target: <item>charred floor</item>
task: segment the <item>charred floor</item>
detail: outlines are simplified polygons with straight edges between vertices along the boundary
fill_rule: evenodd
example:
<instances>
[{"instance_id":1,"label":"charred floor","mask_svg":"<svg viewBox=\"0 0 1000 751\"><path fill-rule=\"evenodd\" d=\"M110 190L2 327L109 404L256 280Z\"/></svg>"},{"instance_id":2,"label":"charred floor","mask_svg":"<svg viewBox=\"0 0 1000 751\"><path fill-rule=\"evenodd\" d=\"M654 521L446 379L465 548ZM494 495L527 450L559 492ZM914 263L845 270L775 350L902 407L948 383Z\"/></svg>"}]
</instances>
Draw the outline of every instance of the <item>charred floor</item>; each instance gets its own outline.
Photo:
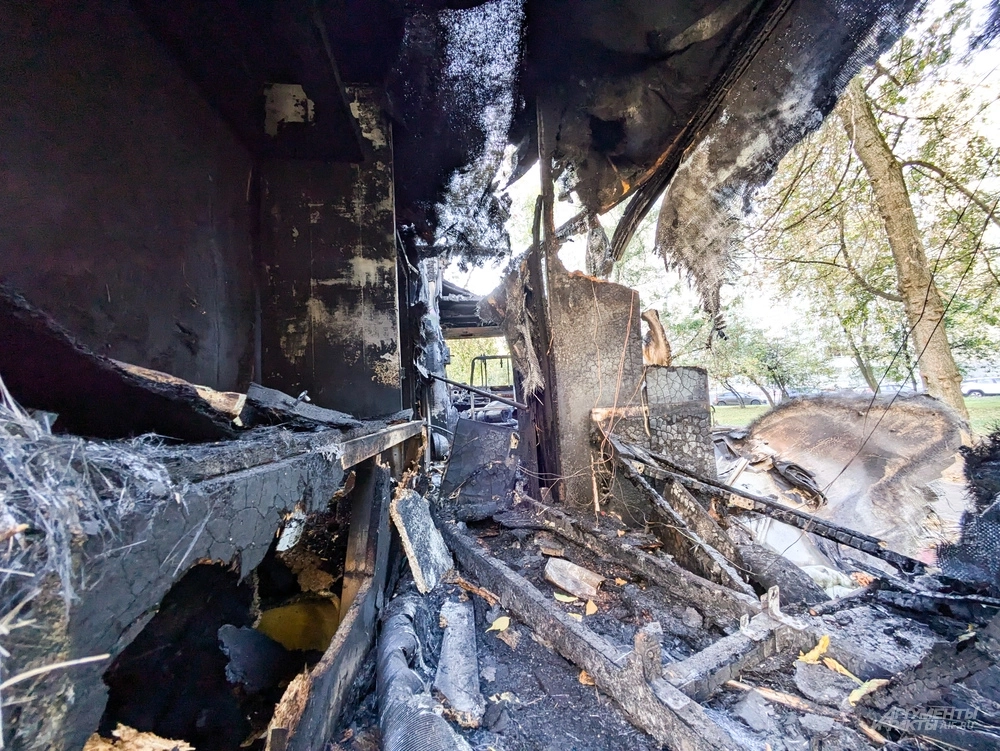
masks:
<instances>
[{"instance_id":1,"label":"charred floor","mask_svg":"<svg viewBox=\"0 0 1000 751\"><path fill-rule=\"evenodd\" d=\"M352 750L455 749L994 749L1000 738L1000 570L997 563L997 436L971 450L965 422L930 397L861 401L835 397L794 400L742 431L714 430L705 370L673 366L644 343L639 294L606 278L638 225L662 195L661 224L685 254L710 311L718 300L723 228L786 151L830 112L846 82L901 35L915 3L790 0L702 2L483 0L224 2L210 0L23 3L0 1L0 87L9 110L0 137L0 742L12 749ZM513 355L513 383L475 389L448 379L449 340L502 335ZM531 247L510 248L504 187L537 165L540 176ZM494 293L481 298L444 279L445 264L510 259ZM567 237L588 235L588 274L566 272L557 253ZM557 228L553 203L571 193L581 211ZM624 201L624 216L611 238L595 219Z\"/></svg>"}]
</instances>

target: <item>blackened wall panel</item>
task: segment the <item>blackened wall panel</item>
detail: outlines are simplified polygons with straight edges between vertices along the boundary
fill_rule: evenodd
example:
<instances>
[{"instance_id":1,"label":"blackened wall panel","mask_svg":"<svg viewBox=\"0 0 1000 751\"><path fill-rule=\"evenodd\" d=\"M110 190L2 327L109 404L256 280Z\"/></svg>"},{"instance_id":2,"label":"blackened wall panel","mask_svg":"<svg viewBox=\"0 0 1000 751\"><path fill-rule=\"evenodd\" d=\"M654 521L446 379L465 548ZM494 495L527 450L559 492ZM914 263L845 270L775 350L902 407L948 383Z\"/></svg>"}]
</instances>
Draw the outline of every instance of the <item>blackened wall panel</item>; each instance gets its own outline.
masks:
<instances>
[{"instance_id":1,"label":"blackened wall panel","mask_svg":"<svg viewBox=\"0 0 1000 751\"><path fill-rule=\"evenodd\" d=\"M262 309L262 364L264 384L296 396L306 389L315 404L365 417L386 415L401 410L398 293L390 130L372 91L351 88L352 109L361 124L367 153L365 162L353 165L299 160L267 160L261 170L261 257L266 288Z\"/></svg>"},{"instance_id":2,"label":"blackened wall panel","mask_svg":"<svg viewBox=\"0 0 1000 751\"><path fill-rule=\"evenodd\" d=\"M126 0L38 3L17 1L0 3L0 101L5 112L0 120L0 275L97 352L219 388L232 389L245 383L251 376L253 307L250 214L246 194L252 159L164 49L154 40Z\"/></svg>"}]
</instances>

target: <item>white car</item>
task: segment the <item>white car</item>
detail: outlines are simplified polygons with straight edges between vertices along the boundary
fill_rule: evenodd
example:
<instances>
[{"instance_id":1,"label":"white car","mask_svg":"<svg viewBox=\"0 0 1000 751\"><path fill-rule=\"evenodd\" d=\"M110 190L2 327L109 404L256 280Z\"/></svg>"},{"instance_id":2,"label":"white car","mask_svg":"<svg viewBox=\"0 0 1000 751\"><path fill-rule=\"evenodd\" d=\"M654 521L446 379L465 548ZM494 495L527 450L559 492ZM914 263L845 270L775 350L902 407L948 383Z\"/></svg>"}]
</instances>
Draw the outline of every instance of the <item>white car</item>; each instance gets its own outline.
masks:
<instances>
[{"instance_id":1,"label":"white car","mask_svg":"<svg viewBox=\"0 0 1000 751\"><path fill-rule=\"evenodd\" d=\"M985 377L965 380L961 384L961 390L964 396L969 397L978 397L996 395L1000 395L1000 378L996 377Z\"/></svg>"}]
</instances>

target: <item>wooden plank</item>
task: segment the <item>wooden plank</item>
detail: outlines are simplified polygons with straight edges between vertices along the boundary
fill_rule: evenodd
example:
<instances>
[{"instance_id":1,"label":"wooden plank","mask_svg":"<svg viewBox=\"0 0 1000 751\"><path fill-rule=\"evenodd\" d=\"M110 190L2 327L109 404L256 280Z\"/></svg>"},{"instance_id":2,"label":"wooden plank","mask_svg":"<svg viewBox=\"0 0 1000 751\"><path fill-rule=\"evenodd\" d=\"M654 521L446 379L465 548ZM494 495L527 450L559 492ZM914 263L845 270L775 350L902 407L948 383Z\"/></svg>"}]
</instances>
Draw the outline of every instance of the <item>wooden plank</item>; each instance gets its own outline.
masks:
<instances>
[{"instance_id":1,"label":"wooden plank","mask_svg":"<svg viewBox=\"0 0 1000 751\"><path fill-rule=\"evenodd\" d=\"M697 701L705 701L722 685L758 665L772 655L807 649L815 639L811 632L799 632L770 618L765 614L759 614L739 631L715 642L707 648L681 661L664 666L664 676L674 686Z\"/></svg>"},{"instance_id":2,"label":"wooden plank","mask_svg":"<svg viewBox=\"0 0 1000 751\"><path fill-rule=\"evenodd\" d=\"M599 635L572 619L526 580L499 561L484 553L452 523L442 525L442 533L461 565L483 585L498 595L503 605L556 651L591 675L600 689L615 699L636 724L675 751L735 751L738 747L731 737L706 715L702 707L662 678L662 632L657 624L649 624L638 633L631 651L623 652Z\"/></svg>"},{"instance_id":3,"label":"wooden plank","mask_svg":"<svg viewBox=\"0 0 1000 751\"><path fill-rule=\"evenodd\" d=\"M275 718L269 728L267 751L308 751L325 747L331 739L349 690L374 639L378 605L383 595L388 569L390 538L388 507L389 497L389 473L387 468L373 461L358 490L348 550L348 565L358 586L351 595L348 607L348 575L345 571L345 588L342 599L346 607L343 619L333 640L320 661L305 678L301 676L289 686L275 710ZM366 503L368 523L356 531L353 521L364 517Z\"/></svg>"},{"instance_id":4,"label":"wooden plank","mask_svg":"<svg viewBox=\"0 0 1000 751\"><path fill-rule=\"evenodd\" d=\"M434 589L446 573L453 568L453 561L432 518L428 500L412 489L401 487L390 503L390 517L400 537L417 588L422 594L426 594Z\"/></svg>"},{"instance_id":5,"label":"wooden plank","mask_svg":"<svg viewBox=\"0 0 1000 751\"><path fill-rule=\"evenodd\" d=\"M115 360L111 360L119 367L137 376L161 383L169 383L192 387L211 407L233 419L238 418L247 398L246 394L231 392L221 392L206 386L191 383L185 380L163 372Z\"/></svg>"},{"instance_id":6,"label":"wooden plank","mask_svg":"<svg viewBox=\"0 0 1000 751\"><path fill-rule=\"evenodd\" d=\"M489 338L495 338L504 336L502 329L497 326L485 326L453 327L448 327L442 326L442 331L445 339L466 339Z\"/></svg>"},{"instance_id":7,"label":"wooden plank","mask_svg":"<svg viewBox=\"0 0 1000 751\"><path fill-rule=\"evenodd\" d=\"M604 577L592 571L561 558L549 558L544 569L544 575L547 580L561 589L582 599L592 599L597 597L600 584L604 581Z\"/></svg>"},{"instance_id":8,"label":"wooden plank","mask_svg":"<svg viewBox=\"0 0 1000 751\"><path fill-rule=\"evenodd\" d=\"M620 458L618 464L623 473L657 510L663 518L661 524L656 525L654 531L666 545L670 554L682 565L703 577L750 596L756 595L753 588L742 579L733 564L715 548L703 540L684 520L646 481L626 459Z\"/></svg>"},{"instance_id":9,"label":"wooden plank","mask_svg":"<svg viewBox=\"0 0 1000 751\"><path fill-rule=\"evenodd\" d=\"M587 527L584 523L557 510L535 501L530 501L537 520L561 536L592 551L603 558L623 565L666 589L680 601L704 613L706 618L724 631L732 631L743 615L751 617L762 611L757 597L737 592L698 576L665 557L648 553L594 527Z\"/></svg>"},{"instance_id":10,"label":"wooden plank","mask_svg":"<svg viewBox=\"0 0 1000 751\"><path fill-rule=\"evenodd\" d=\"M341 466L346 469L378 454L400 443L421 433L423 426L422 421L410 421L401 424L390 426L378 431L344 441L341 446L339 452Z\"/></svg>"},{"instance_id":11,"label":"wooden plank","mask_svg":"<svg viewBox=\"0 0 1000 751\"><path fill-rule=\"evenodd\" d=\"M373 535L378 534L382 511L380 496L389 494L387 470L379 465L375 459L369 459L357 466L355 485L351 495L351 514L341 596L342 611L349 609L364 583L375 573L377 565L376 554L377 547L372 542Z\"/></svg>"},{"instance_id":12,"label":"wooden plank","mask_svg":"<svg viewBox=\"0 0 1000 751\"><path fill-rule=\"evenodd\" d=\"M731 562L742 569L742 564L739 552L734 544L723 530L707 511L681 483L674 481L667 483L666 492L662 497L686 522L693 529L698 533L700 537L715 548Z\"/></svg>"}]
</instances>

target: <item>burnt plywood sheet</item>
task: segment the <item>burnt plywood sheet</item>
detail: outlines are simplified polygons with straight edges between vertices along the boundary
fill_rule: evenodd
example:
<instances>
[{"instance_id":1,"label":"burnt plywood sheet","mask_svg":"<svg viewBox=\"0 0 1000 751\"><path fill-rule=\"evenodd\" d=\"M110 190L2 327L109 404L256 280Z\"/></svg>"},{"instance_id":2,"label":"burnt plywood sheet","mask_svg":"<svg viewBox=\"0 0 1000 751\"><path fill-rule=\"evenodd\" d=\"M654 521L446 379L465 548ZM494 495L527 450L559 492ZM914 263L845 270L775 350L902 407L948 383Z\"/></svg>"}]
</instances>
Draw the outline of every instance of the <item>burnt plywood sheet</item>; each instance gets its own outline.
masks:
<instances>
[{"instance_id":1,"label":"burnt plywood sheet","mask_svg":"<svg viewBox=\"0 0 1000 751\"><path fill-rule=\"evenodd\" d=\"M372 91L351 88L352 108L358 115L367 152L363 164L342 164L314 161L270 160L261 168L261 260L265 286L262 303L262 385L296 395L306 390L315 405L365 418L389 415L401 409L399 321L391 132Z\"/></svg>"},{"instance_id":2,"label":"burnt plywood sheet","mask_svg":"<svg viewBox=\"0 0 1000 751\"><path fill-rule=\"evenodd\" d=\"M464 419L459 419L456 424L454 439L445 474L440 489L440 497L444 500L458 500L462 505L489 503L504 499L513 490L517 465L516 451L519 440L516 428Z\"/></svg>"},{"instance_id":3,"label":"burnt plywood sheet","mask_svg":"<svg viewBox=\"0 0 1000 751\"><path fill-rule=\"evenodd\" d=\"M398 531L418 590L422 593L426 593L434 589L443 577L453 566L453 560L431 515L428 500L415 491L408 489L401 489L393 499L390 505L390 516Z\"/></svg>"},{"instance_id":4,"label":"burnt plywood sheet","mask_svg":"<svg viewBox=\"0 0 1000 751\"><path fill-rule=\"evenodd\" d=\"M0 375L15 398L25 407L58 413L55 429L101 438L118 438L150 433L191 441L219 440L233 436L235 431L228 417L216 411L188 384L155 381L130 372L109 359L93 353L50 318L8 287L0 283Z\"/></svg>"}]
</instances>

